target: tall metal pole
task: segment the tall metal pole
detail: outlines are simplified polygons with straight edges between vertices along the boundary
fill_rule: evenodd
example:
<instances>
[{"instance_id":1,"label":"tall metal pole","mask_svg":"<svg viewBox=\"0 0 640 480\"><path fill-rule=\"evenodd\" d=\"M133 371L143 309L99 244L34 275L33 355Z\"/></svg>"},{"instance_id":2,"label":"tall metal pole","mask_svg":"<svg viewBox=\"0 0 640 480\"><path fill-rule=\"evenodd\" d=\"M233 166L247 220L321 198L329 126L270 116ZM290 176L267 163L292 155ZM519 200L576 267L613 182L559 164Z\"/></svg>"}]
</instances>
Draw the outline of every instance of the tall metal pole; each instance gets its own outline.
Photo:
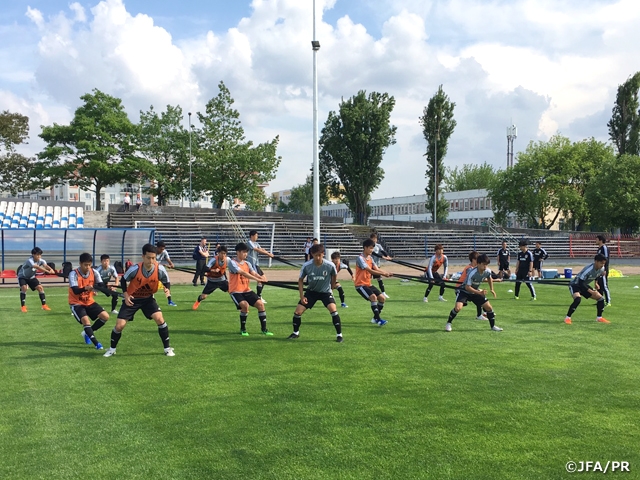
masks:
<instances>
[{"instance_id":1,"label":"tall metal pole","mask_svg":"<svg viewBox=\"0 0 640 480\"><path fill-rule=\"evenodd\" d=\"M188 112L189 124L189 207L192 208L192 150L191 127L191 112Z\"/></svg>"},{"instance_id":2,"label":"tall metal pole","mask_svg":"<svg viewBox=\"0 0 640 480\"><path fill-rule=\"evenodd\" d=\"M437 220L437 144L439 133L435 137L434 170L434 197L433 220L434 225Z\"/></svg>"},{"instance_id":3,"label":"tall metal pole","mask_svg":"<svg viewBox=\"0 0 640 480\"><path fill-rule=\"evenodd\" d=\"M317 53L320 47L320 43L316 39L316 2L313 0L313 39L312 43L313 57L313 225L314 237L320 240L320 194L319 179L318 124L318 88L317 65Z\"/></svg>"}]
</instances>

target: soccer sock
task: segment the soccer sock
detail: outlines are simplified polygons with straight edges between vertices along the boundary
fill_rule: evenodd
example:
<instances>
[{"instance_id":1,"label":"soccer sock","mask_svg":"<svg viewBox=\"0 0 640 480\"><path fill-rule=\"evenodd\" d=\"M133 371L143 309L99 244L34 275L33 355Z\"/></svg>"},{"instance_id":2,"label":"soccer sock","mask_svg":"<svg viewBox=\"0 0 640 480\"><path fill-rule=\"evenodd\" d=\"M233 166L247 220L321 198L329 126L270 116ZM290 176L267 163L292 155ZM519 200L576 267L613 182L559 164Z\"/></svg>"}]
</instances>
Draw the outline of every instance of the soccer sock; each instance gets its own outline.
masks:
<instances>
[{"instance_id":1,"label":"soccer sock","mask_svg":"<svg viewBox=\"0 0 640 480\"><path fill-rule=\"evenodd\" d=\"M376 321L380 321L380 316L377 302L371 302L371 308L373 312L374 318Z\"/></svg>"},{"instance_id":2,"label":"soccer sock","mask_svg":"<svg viewBox=\"0 0 640 480\"><path fill-rule=\"evenodd\" d=\"M455 318L457 315L459 313L454 310L456 309L452 309L449 315L447 323L452 323L452 322Z\"/></svg>"},{"instance_id":3,"label":"soccer sock","mask_svg":"<svg viewBox=\"0 0 640 480\"><path fill-rule=\"evenodd\" d=\"M204 294L203 296L202 294L198 296L197 301L198 302L200 302L204 300L205 299Z\"/></svg>"},{"instance_id":4,"label":"soccer sock","mask_svg":"<svg viewBox=\"0 0 640 480\"><path fill-rule=\"evenodd\" d=\"M493 310L487 312L487 316L490 324L490 327L493 328L495 324L495 314Z\"/></svg>"},{"instance_id":5,"label":"soccer sock","mask_svg":"<svg viewBox=\"0 0 640 480\"><path fill-rule=\"evenodd\" d=\"M258 312L259 319L262 331L267 331L267 322L266 324L267 316L266 311L261 311L263 312Z\"/></svg>"},{"instance_id":6,"label":"soccer sock","mask_svg":"<svg viewBox=\"0 0 640 480\"><path fill-rule=\"evenodd\" d=\"M521 282L517 281L515 285L515 296L518 297L519 295L521 284Z\"/></svg>"},{"instance_id":7,"label":"soccer sock","mask_svg":"<svg viewBox=\"0 0 640 480\"><path fill-rule=\"evenodd\" d=\"M172 302L172 297L170 296L167 297L168 302Z\"/></svg>"},{"instance_id":8,"label":"soccer sock","mask_svg":"<svg viewBox=\"0 0 640 480\"><path fill-rule=\"evenodd\" d=\"M602 317L602 314L604 310L605 306L605 302L604 298L600 298L597 302L596 306L597 308L597 315L598 317Z\"/></svg>"},{"instance_id":9,"label":"soccer sock","mask_svg":"<svg viewBox=\"0 0 640 480\"><path fill-rule=\"evenodd\" d=\"M168 348L170 347L170 343L168 326L166 322L158 326L158 332L161 339L163 343L164 348Z\"/></svg>"},{"instance_id":10,"label":"soccer sock","mask_svg":"<svg viewBox=\"0 0 640 480\"><path fill-rule=\"evenodd\" d=\"M240 319L241 331L246 331L246 325L248 313L241 312L240 315Z\"/></svg>"},{"instance_id":11,"label":"soccer sock","mask_svg":"<svg viewBox=\"0 0 640 480\"><path fill-rule=\"evenodd\" d=\"M91 328L93 331L94 332L98 330L103 327L106 323L106 322L99 318L98 318L91 327Z\"/></svg>"},{"instance_id":12,"label":"soccer sock","mask_svg":"<svg viewBox=\"0 0 640 480\"><path fill-rule=\"evenodd\" d=\"M428 297L432 288L433 288L433 284L430 284L427 288L425 292L424 297L425 297L429 298Z\"/></svg>"},{"instance_id":13,"label":"soccer sock","mask_svg":"<svg viewBox=\"0 0 640 480\"><path fill-rule=\"evenodd\" d=\"M96 347L98 343L98 342L95 336L94 337L94 332L91 326L87 325L83 326L85 334L91 341Z\"/></svg>"},{"instance_id":14,"label":"soccer sock","mask_svg":"<svg viewBox=\"0 0 640 480\"><path fill-rule=\"evenodd\" d=\"M482 307L477 305L476 304L477 316L478 317L482 315Z\"/></svg>"},{"instance_id":15,"label":"soccer sock","mask_svg":"<svg viewBox=\"0 0 640 480\"><path fill-rule=\"evenodd\" d=\"M341 286L337 288L339 295L341 303L345 303L345 296L344 291L342 287L343 286Z\"/></svg>"},{"instance_id":16,"label":"soccer sock","mask_svg":"<svg viewBox=\"0 0 640 480\"><path fill-rule=\"evenodd\" d=\"M123 332L117 332L115 328L112 330L111 337L111 341L110 345L112 349L115 349L121 337L122 333Z\"/></svg>"},{"instance_id":17,"label":"soccer sock","mask_svg":"<svg viewBox=\"0 0 640 480\"><path fill-rule=\"evenodd\" d=\"M112 310L115 310L117 306L118 301L118 297L114 296L111 300L111 306Z\"/></svg>"},{"instance_id":18,"label":"soccer sock","mask_svg":"<svg viewBox=\"0 0 640 480\"><path fill-rule=\"evenodd\" d=\"M378 309L379 313L381 313L384 307L384 303L378 302Z\"/></svg>"},{"instance_id":19,"label":"soccer sock","mask_svg":"<svg viewBox=\"0 0 640 480\"><path fill-rule=\"evenodd\" d=\"M571 317L578 307L581 302L582 298L583 297L576 297L573 302L569 308L567 313L567 317Z\"/></svg>"},{"instance_id":20,"label":"soccer sock","mask_svg":"<svg viewBox=\"0 0 640 480\"><path fill-rule=\"evenodd\" d=\"M259 284L258 283L256 292L259 297L261 297L262 292L264 287L263 286L262 284Z\"/></svg>"},{"instance_id":21,"label":"soccer sock","mask_svg":"<svg viewBox=\"0 0 640 480\"><path fill-rule=\"evenodd\" d=\"M336 332L337 335L341 335L341 322L340 317L337 311L332 313L331 312L332 321L335 328Z\"/></svg>"},{"instance_id":22,"label":"soccer sock","mask_svg":"<svg viewBox=\"0 0 640 480\"><path fill-rule=\"evenodd\" d=\"M531 282L527 282L526 284L528 287L530 291L532 297L535 297L536 295L535 290L532 283Z\"/></svg>"},{"instance_id":23,"label":"soccer sock","mask_svg":"<svg viewBox=\"0 0 640 480\"><path fill-rule=\"evenodd\" d=\"M26 300L26 292L22 292L21 290L20 295L21 306L25 306Z\"/></svg>"},{"instance_id":24,"label":"soccer sock","mask_svg":"<svg viewBox=\"0 0 640 480\"><path fill-rule=\"evenodd\" d=\"M382 279L381 278L377 280L379 281L378 282L379 288L382 294L383 292L384 294L385 290L384 284Z\"/></svg>"},{"instance_id":25,"label":"soccer sock","mask_svg":"<svg viewBox=\"0 0 640 480\"><path fill-rule=\"evenodd\" d=\"M294 313L292 323L293 321L293 332L297 334L299 333L299 331L301 323L301 316L297 315L296 316Z\"/></svg>"},{"instance_id":26,"label":"soccer sock","mask_svg":"<svg viewBox=\"0 0 640 480\"><path fill-rule=\"evenodd\" d=\"M445 291L445 286L443 282L440 287L440 291L439 295L442 296L443 296Z\"/></svg>"},{"instance_id":27,"label":"soccer sock","mask_svg":"<svg viewBox=\"0 0 640 480\"><path fill-rule=\"evenodd\" d=\"M45 295L44 293L39 293L39 297L42 305L44 305L46 304L46 300Z\"/></svg>"}]
</instances>

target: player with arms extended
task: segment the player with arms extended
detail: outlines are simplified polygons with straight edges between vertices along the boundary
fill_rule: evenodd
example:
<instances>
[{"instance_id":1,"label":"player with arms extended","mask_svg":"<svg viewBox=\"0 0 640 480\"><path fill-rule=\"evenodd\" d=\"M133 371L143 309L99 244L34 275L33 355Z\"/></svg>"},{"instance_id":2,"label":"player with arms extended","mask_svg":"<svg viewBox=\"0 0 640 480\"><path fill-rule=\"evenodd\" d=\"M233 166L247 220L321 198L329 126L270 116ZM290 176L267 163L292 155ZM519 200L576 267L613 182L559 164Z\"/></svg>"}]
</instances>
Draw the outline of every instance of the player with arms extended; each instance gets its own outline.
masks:
<instances>
[{"instance_id":1,"label":"player with arms extended","mask_svg":"<svg viewBox=\"0 0 640 480\"><path fill-rule=\"evenodd\" d=\"M31 257L25 261L18 273L18 281L20 289L21 312L27 313L26 298L27 286L33 291L38 290L42 310L51 310L47 304L43 286L36 277L36 272L52 274L56 273L53 269L49 267L46 261L42 257L43 251L37 246L31 250Z\"/></svg>"},{"instance_id":2,"label":"player with arms extended","mask_svg":"<svg viewBox=\"0 0 640 480\"><path fill-rule=\"evenodd\" d=\"M569 289L573 298L573 302L570 307L564 320L565 324L572 324L571 317L580 304L583 296L585 298L592 298L597 301L597 313L596 322L603 323L611 323L602 316L605 305L604 297L596 290L589 285L592 281L597 280L605 275L605 269L606 257L601 254L596 254L593 263L584 267L579 274L574 277L569 284Z\"/></svg>"}]
</instances>

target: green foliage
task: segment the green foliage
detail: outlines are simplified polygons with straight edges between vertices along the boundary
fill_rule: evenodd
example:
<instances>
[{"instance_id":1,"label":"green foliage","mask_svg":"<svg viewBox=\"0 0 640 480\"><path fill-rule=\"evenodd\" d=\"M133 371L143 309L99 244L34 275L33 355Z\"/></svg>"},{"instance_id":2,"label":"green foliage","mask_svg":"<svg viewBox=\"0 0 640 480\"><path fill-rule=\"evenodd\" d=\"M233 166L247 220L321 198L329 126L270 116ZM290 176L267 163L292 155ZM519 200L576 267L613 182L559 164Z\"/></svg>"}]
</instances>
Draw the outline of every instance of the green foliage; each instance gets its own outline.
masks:
<instances>
[{"instance_id":1,"label":"green foliage","mask_svg":"<svg viewBox=\"0 0 640 480\"><path fill-rule=\"evenodd\" d=\"M638 276L610 280L615 306L605 311L611 325L596 324L594 302L584 299L569 326L562 322L571 298L565 286L536 285L538 302L513 301L509 283L496 284L497 299L490 298L503 332L491 332L486 322L474 321L475 308L471 303L456 317L451 334L443 331L454 293L447 289L448 303L434 302L422 309L423 285L384 279L391 299L382 313L390 321L383 329L370 324L370 304L359 297L346 273L339 274L350 308L340 310L345 342L337 345L329 313L320 303L303 315L300 339L287 342L298 293L265 286L269 329L276 333L271 339L260 335L257 314L252 308L247 323L250 337L240 337L238 314L228 295L215 291L194 311L190 309L198 290L171 280L176 308L163 308L176 357L164 358L156 326L140 313L125 328L115 357L106 358L82 341L78 324L69 314L66 288L44 286L52 312L41 311L36 293L27 292L28 314L20 314L16 290L10 289L0 299L3 333L0 342L0 405L0 446L2 471L5 478L226 479L541 479L572 478L564 472L566 461L619 459L640 466L637 437L640 324L631 313L638 305ZM115 319L114 315L95 336L107 347ZM96 299L105 307L110 301L100 294Z\"/></svg>"},{"instance_id":2,"label":"green foliage","mask_svg":"<svg viewBox=\"0 0 640 480\"><path fill-rule=\"evenodd\" d=\"M149 162L137 157L136 136L136 126L130 122L120 99L114 97L95 89L92 94L86 94L81 97L84 104L75 111L74 117L69 125L61 125L43 126L40 136L46 143L46 147L39 155L40 162L36 167L42 186L53 186L66 180L85 189L94 191L96 195L96 211L101 209L100 191L105 187L122 182L140 181L151 174L153 170Z\"/></svg>"},{"instance_id":3,"label":"green foliage","mask_svg":"<svg viewBox=\"0 0 640 480\"><path fill-rule=\"evenodd\" d=\"M598 175L594 177L586 190L586 198L593 216L592 223L602 229L620 228L624 231L630 233L640 231L640 156L628 155L622 155L616 159L610 158L603 164Z\"/></svg>"},{"instance_id":4,"label":"green foliage","mask_svg":"<svg viewBox=\"0 0 640 480\"><path fill-rule=\"evenodd\" d=\"M166 111L157 114L152 105L148 112L140 112L140 120L137 132L137 144L141 154L149 161L153 168L149 175L152 182L148 192L157 197L158 205L165 205L168 198L179 198L189 194L189 132L182 126L183 120L183 113L180 106L167 105Z\"/></svg>"},{"instance_id":5,"label":"green foliage","mask_svg":"<svg viewBox=\"0 0 640 480\"><path fill-rule=\"evenodd\" d=\"M29 128L28 117L18 113L13 113L7 110L0 113L0 144L6 152L15 152L15 146L24 143L28 137Z\"/></svg>"},{"instance_id":6,"label":"green foliage","mask_svg":"<svg viewBox=\"0 0 640 480\"><path fill-rule=\"evenodd\" d=\"M630 154L631 155L640 155L640 116L638 95L640 88L640 71L628 78L626 82L618 87L615 106L612 111L612 117L608 123L609 132L610 138L616 147L618 155Z\"/></svg>"},{"instance_id":7,"label":"green foliage","mask_svg":"<svg viewBox=\"0 0 640 480\"><path fill-rule=\"evenodd\" d=\"M311 175L307 177L307 178L305 183L291 189L290 199L288 204L284 204L283 202L279 202L278 207L278 212L289 213L296 213L308 215L313 215L313 180Z\"/></svg>"},{"instance_id":8,"label":"green foliage","mask_svg":"<svg viewBox=\"0 0 640 480\"><path fill-rule=\"evenodd\" d=\"M438 198L436 212L437 218L433 221L445 222L447 215L449 203L440 197L441 190L440 186L445 177L444 159L447 153L449 140L457 124L454 118L454 111L456 104L450 100L440 84L437 91L424 109L419 121L423 129L423 135L427 143L427 149L425 155L427 159L427 167L425 176L427 183L425 190L427 196L426 209L432 213L434 209L434 198ZM437 174L437 184L435 181Z\"/></svg>"},{"instance_id":9,"label":"green foliage","mask_svg":"<svg viewBox=\"0 0 640 480\"><path fill-rule=\"evenodd\" d=\"M517 162L513 168L498 173L495 182L489 189L489 194L492 200L496 221L503 224L509 214L513 213L530 226L549 229L555 224L561 212L572 221L574 229L589 222L591 209L587 204L584 193L587 186L600 170L605 160L613 155L611 148L592 139L572 144L569 139L560 135L555 135L547 142L531 142L525 151L518 155Z\"/></svg>"},{"instance_id":10,"label":"green foliage","mask_svg":"<svg viewBox=\"0 0 640 480\"><path fill-rule=\"evenodd\" d=\"M319 143L321 148L320 155L320 164L321 184L327 186L333 196L344 196L345 202L353 213L355 223L366 224L368 212L367 205L371 194L379 185L384 176L384 171L380 166L387 148L395 143L396 127L390 124L390 116L395 104L395 99L386 93L371 92L367 98L366 91L359 91L357 95L340 103L338 113L331 111L323 129Z\"/></svg>"},{"instance_id":11,"label":"green foliage","mask_svg":"<svg viewBox=\"0 0 640 480\"><path fill-rule=\"evenodd\" d=\"M28 137L29 130L28 117L17 113L12 113L8 111L2 111L0 117L0 190L5 191L9 191L14 196L21 192L29 189L31 182L31 173L33 160L28 158L23 155L16 152L15 147L25 142Z\"/></svg>"},{"instance_id":12,"label":"green foliage","mask_svg":"<svg viewBox=\"0 0 640 480\"><path fill-rule=\"evenodd\" d=\"M452 192L479 189L488 189L492 184L495 179L497 173L493 166L485 162L483 165L465 164L461 168L455 167L452 169L447 168L447 172L444 181L446 191Z\"/></svg>"},{"instance_id":13,"label":"green foliage","mask_svg":"<svg viewBox=\"0 0 640 480\"><path fill-rule=\"evenodd\" d=\"M246 203L249 209L255 210L266 204L267 200L261 187L273 179L281 160L277 153L279 136L270 141L254 146L253 141L246 141L243 128L239 119L240 115L238 111L232 108L234 101L224 83L219 82L219 94L208 102L204 113L197 114L203 128L195 131L197 139L197 149L193 165L193 192L210 195L217 206L221 206L224 201L237 198Z\"/></svg>"}]
</instances>

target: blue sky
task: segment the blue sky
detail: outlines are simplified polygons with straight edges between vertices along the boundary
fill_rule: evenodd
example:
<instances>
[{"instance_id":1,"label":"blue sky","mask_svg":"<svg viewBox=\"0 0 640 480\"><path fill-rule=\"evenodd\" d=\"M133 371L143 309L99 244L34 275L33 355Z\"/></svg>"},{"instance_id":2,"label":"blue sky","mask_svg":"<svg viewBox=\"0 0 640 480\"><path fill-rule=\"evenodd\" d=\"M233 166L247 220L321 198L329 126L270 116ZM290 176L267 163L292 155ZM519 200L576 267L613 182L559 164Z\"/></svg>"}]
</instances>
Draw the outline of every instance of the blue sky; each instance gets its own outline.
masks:
<instances>
[{"instance_id":1,"label":"blue sky","mask_svg":"<svg viewBox=\"0 0 640 480\"><path fill-rule=\"evenodd\" d=\"M513 121L518 127L517 153L531 141L545 140L558 131L576 141L590 136L607 141L607 126L617 86L640 68L640 2L634 0L318 0L320 115L321 127L329 111L337 109L340 99L352 96L362 89L388 92L397 100L391 121L398 127L397 144L389 148L382 164L386 176L374 197L422 193L425 186L424 143L417 119L440 83L455 104L456 126L445 162L450 167L486 162L501 168L506 162L505 128ZM38 136L40 125L69 122L82 94L96 87L122 99L132 121L152 104L157 110L168 104L182 106L184 111L202 112L207 101L216 94L221 79L231 90L248 137L258 143L280 135L281 168L271 186L272 191L289 188L303 182L312 158L311 0L220 0L177 2L173 0L2 0L0 22L0 110L18 111L30 117L31 137L26 153L37 153L42 146Z\"/></svg>"}]
</instances>

